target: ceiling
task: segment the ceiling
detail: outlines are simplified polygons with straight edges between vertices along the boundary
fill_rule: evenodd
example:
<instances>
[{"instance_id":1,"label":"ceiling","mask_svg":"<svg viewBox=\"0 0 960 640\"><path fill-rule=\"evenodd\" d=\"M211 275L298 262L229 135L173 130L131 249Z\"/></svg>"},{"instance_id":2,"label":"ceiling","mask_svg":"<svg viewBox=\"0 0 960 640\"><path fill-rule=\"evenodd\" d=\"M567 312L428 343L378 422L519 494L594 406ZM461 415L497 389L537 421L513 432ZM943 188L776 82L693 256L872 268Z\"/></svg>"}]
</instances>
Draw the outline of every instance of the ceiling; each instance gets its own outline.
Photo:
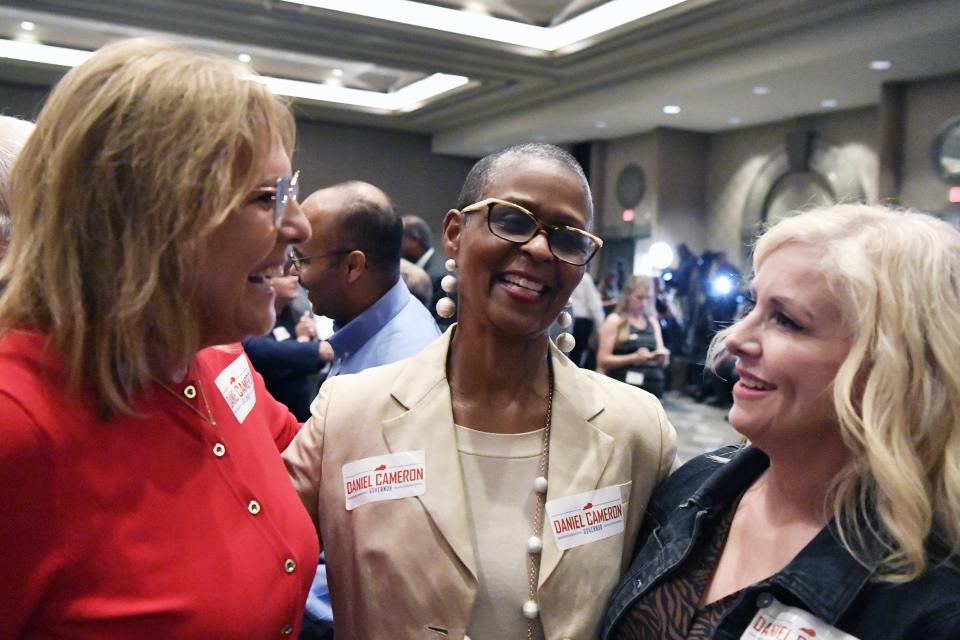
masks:
<instances>
[{"instance_id":1,"label":"ceiling","mask_svg":"<svg viewBox=\"0 0 960 640\"><path fill-rule=\"evenodd\" d=\"M552 34L602 14L665 6L662 0L305 0L0 0L0 41L27 41L90 50L119 37L160 35L231 56L248 54L250 66L262 75L318 85L323 91L295 101L298 111L307 118L431 134L434 152L477 157L507 144L535 140L564 143L626 136L665 126L713 133L813 113L877 104L882 83L960 72L960 9L954 0L688 0L549 51L521 45L530 34ZM0 81L49 85L65 71L61 66L0 58ZM434 16L467 17L467 29L498 18L493 37L475 37L408 23L407 18L422 13L433 27ZM400 18L390 20L344 12L343 8L381 7L401 5ZM516 25L522 36L512 44L488 39L512 32ZM446 79L434 97L418 91L437 79ZM890 69L870 70L871 61L889 60ZM362 104L334 104L341 94ZM22 21L34 22L36 28L25 33ZM663 113L666 106L679 107L679 113ZM395 99L382 104L367 97Z\"/></svg>"}]
</instances>

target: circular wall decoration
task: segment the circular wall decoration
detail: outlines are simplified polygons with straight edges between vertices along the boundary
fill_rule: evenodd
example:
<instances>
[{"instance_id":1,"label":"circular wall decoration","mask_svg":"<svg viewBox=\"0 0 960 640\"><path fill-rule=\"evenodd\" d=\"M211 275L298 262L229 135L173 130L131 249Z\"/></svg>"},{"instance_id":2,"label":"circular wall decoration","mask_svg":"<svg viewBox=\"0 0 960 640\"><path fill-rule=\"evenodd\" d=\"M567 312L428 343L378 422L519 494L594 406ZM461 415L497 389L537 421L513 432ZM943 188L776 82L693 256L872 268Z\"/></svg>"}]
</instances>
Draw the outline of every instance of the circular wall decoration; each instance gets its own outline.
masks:
<instances>
[{"instance_id":1,"label":"circular wall decoration","mask_svg":"<svg viewBox=\"0 0 960 640\"><path fill-rule=\"evenodd\" d=\"M641 201L645 193L645 176L644 172L640 166L636 164L629 164L621 170L616 182L616 195L619 203L623 208L628 209L636 207Z\"/></svg>"},{"instance_id":2,"label":"circular wall decoration","mask_svg":"<svg viewBox=\"0 0 960 640\"><path fill-rule=\"evenodd\" d=\"M960 185L960 115L948 121L941 129L934 141L931 149L934 165L941 178L951 185Z\"/></svg>"},{"instance_id":3,"label":"circular wall decoration","mask_svg":"<svg viewBox=\"0 0 960 640\"><path fill-rule=\"evenodd\" d=\"M758 235L766 226L807 207L841 201L846 202L864 201L866 197L856 163L851 161L845 156L842 148L814 138L807 151L801 169L792 169L787 146L782 147L772 154L760 170L750 186L744 206L740 233L741 239L741 258L744 264L751 264L750 253Z\"/></svg>"}]
</instances>

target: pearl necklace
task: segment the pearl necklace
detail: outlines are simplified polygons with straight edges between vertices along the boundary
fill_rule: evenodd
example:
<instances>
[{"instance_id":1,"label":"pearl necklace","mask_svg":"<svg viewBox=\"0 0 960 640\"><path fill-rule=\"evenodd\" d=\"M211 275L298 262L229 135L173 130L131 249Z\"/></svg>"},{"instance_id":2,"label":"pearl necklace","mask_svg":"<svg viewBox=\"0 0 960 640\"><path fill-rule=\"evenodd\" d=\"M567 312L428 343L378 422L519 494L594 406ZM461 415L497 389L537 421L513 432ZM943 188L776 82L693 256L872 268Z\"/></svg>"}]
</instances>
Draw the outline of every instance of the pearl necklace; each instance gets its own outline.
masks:
<instances>
[{"instance_id":1,"label":"pearl necklace","mask_svg":"<svg viewBox=\"0 0 960 640\"><path fill-rule=\"evenodd\" d=\"M533 640L534 634L534 621L538 619L540 610L536 597L536 593L540 562L540 555L543 547L542 537L546 493L548 485L547 478L550 435L552 420L552 411L554 387L554 375L551 357L548 350L548 374L549 386L547 402L547 411L538 474L533 483L533 490L536 496L536 503L533 524L533 532L527 541L528 560L527 564L528 582L528 599L523 603L522 612L527 621L527 640Z\"/></svg>"}]
</instances>

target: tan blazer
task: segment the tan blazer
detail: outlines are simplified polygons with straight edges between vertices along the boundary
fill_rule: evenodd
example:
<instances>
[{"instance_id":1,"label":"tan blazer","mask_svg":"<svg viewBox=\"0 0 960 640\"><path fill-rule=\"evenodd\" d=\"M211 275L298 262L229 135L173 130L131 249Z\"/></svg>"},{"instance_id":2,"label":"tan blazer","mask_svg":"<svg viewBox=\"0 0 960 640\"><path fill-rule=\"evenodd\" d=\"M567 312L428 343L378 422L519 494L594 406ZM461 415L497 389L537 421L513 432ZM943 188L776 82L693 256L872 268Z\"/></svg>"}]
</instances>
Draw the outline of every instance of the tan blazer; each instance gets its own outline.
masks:
<instances>
[{"instance_id":1,"label":"tan blazer","mask_svg":"<svg viewBox=\"0 0 960 640\"><path fill-rule=\"evenodd\" d=\"M445 365L452 329L445 334L414 358L326 381L312 406L312 416L283 455L292 481L318 529L326 555L337 640L464 638L476 594L477 570L454 427ZM620 486L626 517L624 534L561 552L546 521L537 594L546 638L595 638L607 599L629 562L644 509L653 488L668 474L675 460L674 432L657 400L645 392L576 366L552 346L555 375L554 405L548 472L548 501L612 485ZM419 496L365 504L347 512L341 467L348 462L373 456L416 450L426 451L426 492ZM517 528L526 529L530 524L518 521Z\"/></svg>"}]
</instances>

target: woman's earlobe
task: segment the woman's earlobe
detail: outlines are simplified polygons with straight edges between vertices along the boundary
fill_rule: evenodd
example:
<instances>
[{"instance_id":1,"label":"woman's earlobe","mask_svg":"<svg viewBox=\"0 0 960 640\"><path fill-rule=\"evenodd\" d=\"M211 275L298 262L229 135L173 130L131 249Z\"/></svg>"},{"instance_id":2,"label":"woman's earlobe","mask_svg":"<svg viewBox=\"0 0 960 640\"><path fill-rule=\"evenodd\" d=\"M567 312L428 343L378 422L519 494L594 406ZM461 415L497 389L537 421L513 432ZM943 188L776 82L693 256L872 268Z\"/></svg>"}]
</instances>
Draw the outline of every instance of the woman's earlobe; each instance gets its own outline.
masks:
<instances>
[{"instance_id":1,"label":"woman's earlobe","mask_svg":"<svg viewBox=\"0 0 960 640\"><path fill-rule=\"evenodd\" d=\"M463 216L457 209L450 209L446 214L443 221L442 232L442 240L446 253L448 257L456 258L459 250L460 238L464 221Z\"/></svg>"}]
</instances>

